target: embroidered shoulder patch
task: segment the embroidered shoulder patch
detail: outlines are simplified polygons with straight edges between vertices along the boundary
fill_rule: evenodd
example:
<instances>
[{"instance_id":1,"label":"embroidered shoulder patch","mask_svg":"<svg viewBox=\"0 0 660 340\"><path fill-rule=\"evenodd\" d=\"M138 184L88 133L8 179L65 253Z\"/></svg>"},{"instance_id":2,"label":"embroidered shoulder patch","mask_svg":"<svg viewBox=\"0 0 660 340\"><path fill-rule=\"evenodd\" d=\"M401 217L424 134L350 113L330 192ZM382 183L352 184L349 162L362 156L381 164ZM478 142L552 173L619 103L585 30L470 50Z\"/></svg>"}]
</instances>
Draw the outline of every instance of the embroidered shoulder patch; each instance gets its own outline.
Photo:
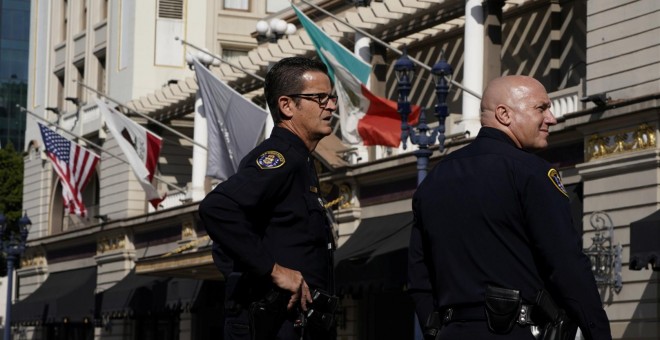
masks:
<instances>
[{"instance_id":1,"label":"embroidered shoulder patch","mask_svg":"<svg viewBox=\"0 0 660 340\"><path fill-rule=\"evenodd\" d=\"M561 183L561 178L558 172L553 168L551 168L548 172L547 174L549 178L557 189L563 194L567 197L569 197L569 196L562 182Z\"/></svg>"},{"instance_id":2,"label":"embroidered shoulder patch","mask_svg":"<svg viewBox=\"0 0 660 340\"><path fill-rule=\"evenodd\" d=\"M280 152L272 151L267 151L263 153L257 158L256 162L258 166L262 169L273 169L281 167L285 162L285 158Z\"/></svg>"}]
</instances>

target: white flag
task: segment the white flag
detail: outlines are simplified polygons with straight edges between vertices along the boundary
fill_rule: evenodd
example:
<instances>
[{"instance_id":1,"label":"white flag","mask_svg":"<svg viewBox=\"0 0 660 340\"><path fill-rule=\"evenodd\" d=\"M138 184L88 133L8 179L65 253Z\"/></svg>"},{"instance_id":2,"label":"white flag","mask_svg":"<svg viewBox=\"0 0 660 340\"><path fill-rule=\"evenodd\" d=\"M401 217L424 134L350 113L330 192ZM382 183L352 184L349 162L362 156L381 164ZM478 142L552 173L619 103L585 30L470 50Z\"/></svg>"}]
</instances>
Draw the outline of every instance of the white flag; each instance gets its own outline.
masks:
<instances>
[{"instance_id":1,"label":"white flag","mask_svg":"<svg viewBox=\"0 0 660 340\"><path fill-rule=\"evenodd\" d=\"M199 88L198 93L202 100L203 106L200 113L208 120L208 149L207 176L225 180L237 171L240 161L255 147L264 128L268 113L263 109L247 99L216 77L205 67L194 59L194 67Z\"/></svg>"}]
</instances>

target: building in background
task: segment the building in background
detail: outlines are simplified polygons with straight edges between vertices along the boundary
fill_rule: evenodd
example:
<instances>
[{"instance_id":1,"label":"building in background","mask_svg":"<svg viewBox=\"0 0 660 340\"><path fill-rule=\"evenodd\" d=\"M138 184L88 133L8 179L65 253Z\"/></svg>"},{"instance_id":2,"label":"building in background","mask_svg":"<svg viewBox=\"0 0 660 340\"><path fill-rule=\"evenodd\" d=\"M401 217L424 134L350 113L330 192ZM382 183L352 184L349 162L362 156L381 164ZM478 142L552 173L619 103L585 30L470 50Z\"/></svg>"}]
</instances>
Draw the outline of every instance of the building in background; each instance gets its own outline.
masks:
<instances>
[{"instance_id":1,"label":"building in background","mask_svg":"<svg viewBox=\"0 0 660 340\"><path fill-rule=\"evenodd\" d=\"M16 150L24 150L25 115L15 105L25 106L27 97L29 37L30 0L2 0L0 4L0 147L5 146L11 142Z\"/></svg>"},{"instance_id":2,"label":"building in background","mask_svg":"<svg viewBox=\"0 0 660 340\"><path fill-rule=\"evenodd\" d=\"M211 263L210 244L196 214L197 204L215 180L204 178L205 152L189 139L203 145L211 143L196 105L196 83L185 61L186 52L194 52L174 39L175 35L207 49L263 78L270 64L286 56L317 56L313 45L292 10L280 1L234 0L213 1L155 0L138 1L32 0L30 67L27 109L73 133L83 136L119 158L97 149L103 158L82 196L91 213L84 218L63 213L60 183L45 158L34 118L28 120L25 165L24 206L33 223L28 250L17 273L18 286L14 306L13 330L29 339L54 339L93 336L104 339L213 339L221 333L223 278ZM589 220L593 212L606 211L612 219L614 243L622 244L622 290L603 284L601 291L615 338L656 339L658 334L658 273L650 270L632 271L627 268L637 247L629 225L660 208L657 134L659 125L660 69L657 34L660 29L660 3L651 0L616 2L557 0L464 1L394 0L372 1L368 7L357 7L342 0L320 0L313 3L395 47L407 46L410 55L431 66L443 55L454 68L453 79L479 94L488 80L500 75L523 74L537 78L548 88L559 123L551 132L549 149L540 154L560 170L569 194L578 230L583 233L585 249L595 235ZM338 322L340 339L414 339L413 306L405 294L405 261L411 218L411 198L417 184L414 150L344 145L331 135L315 150L322 193L333 206L340 245L336 258L337 285L342 299ZM94 100L99 90L123 105L130 117L165 139L158 163L158 189L169 194L159 209L152 209L111 134L106 132ZM373 93L397 100L397 90L393 64L399 55L301 1L298 6L329 35L352 50L364 52L374 67ZM450 91L446 149L442 154L433 148L432 164L467 143L478 131L478 100L454 85ZM245 96L263 105L262 83L254 77L223 63L211 69L218 77ZM430 73L418 68L409 99L431 112L437 101ZM278 18L299 26L297 31L281 39L256 39L256 20ZM142 113L168 127L162 127L131 111Z\"/></svg>"}]
</instances>

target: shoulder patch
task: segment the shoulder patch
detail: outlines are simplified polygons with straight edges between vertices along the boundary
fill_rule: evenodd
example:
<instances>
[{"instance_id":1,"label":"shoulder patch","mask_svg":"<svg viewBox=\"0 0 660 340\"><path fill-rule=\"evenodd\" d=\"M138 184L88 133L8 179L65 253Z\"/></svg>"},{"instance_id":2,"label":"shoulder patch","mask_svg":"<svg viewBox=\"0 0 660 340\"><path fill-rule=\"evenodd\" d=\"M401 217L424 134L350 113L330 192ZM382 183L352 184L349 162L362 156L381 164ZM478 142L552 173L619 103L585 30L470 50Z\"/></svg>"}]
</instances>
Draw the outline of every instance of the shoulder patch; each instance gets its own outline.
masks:
<instances>
[{"instance_id":1,"label":"shoulder patch","mask_svg":"<svg viewBox=\"0 0 660 340\"><path fill-rule=\"evenodd\" d=\"M563 194L567 197L569 197L569 196L562 182L561 183L561 178L558 172L553 168L552 168L548 171L547 175L555 187Z\"/></svg>"},{"instance_id":2,"label":"shoulder patch","mask_svg":"<svg viewBox=\"0 0 660 340\"><path fill-rule=\"evenodd\" d=\"M263 153L257 158L256 162L258 166L262 169L273 169L281 167L285 163L285 159L283 155L279 152L270 150Z\"/></svg>"}]
</instances>

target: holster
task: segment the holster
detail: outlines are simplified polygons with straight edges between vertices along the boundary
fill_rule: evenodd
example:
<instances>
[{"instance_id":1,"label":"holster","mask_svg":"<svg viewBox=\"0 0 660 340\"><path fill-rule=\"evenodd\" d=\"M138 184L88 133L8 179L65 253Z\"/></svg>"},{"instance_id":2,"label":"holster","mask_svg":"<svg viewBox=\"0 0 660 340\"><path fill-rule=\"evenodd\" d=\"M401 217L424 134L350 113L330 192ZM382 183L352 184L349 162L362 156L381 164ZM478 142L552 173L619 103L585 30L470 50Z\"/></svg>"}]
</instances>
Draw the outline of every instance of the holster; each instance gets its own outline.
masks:
<instances>
[{"instance_id":1,"label":"holster","mask_svg":"<svg viewBox=\"0 0 660 340\"><path fill-rule=\"evenodd\" d=\"M424 326L423 332L424 340L434 340L438 337L441 330L443 326L443 321L441 316L439 312L434 311L428 317Z\"/></svg>"},{"instance_id":2,"label":"holster","mask_svg":"<svg viewBox=\"0 0 660 340\"><path fill-rule=\"evenodd\" d=\"M274 289L267 294L264 298L250 304L248 311L249 321L249 326L252 340L261 340L274 339L288 315L287 306L291 294L279 289Z\"/></svg>"},{"instance_id":3,"label":"holster","mask_svg":"<svg viewBox=\"0 0 660 340\"><path fill-rule=\"evenodd\" d=\"M305 318L306 322L322 329L326 331L330 330L334 324L334 315L338 305L338 298L322 290L317 289L312 292L312 302L305 314Z\"/></svg>"},{"instance_id":4,"label":"holster","mask_svg":"<svg viewBox=\"0 0 660 340\"><path fill-rule=\"evenodd\" d=\"M540 333L537 339L542 340L574 340L577 330L577 325L570 320L564 311L555 304L547 291L541 290L537 295L535 312L536 312L537 317L540 311L545 319L547 317L547 322L538 326Z\"/></svg>"},{"instance_id":5,"label":"holster","mask_svg":"<svg viewBox=\"0 0 660 340\"><path fill-rule=\"evenodd\" d=\"M519 290L507 289L488 285L485 296L485 304L488 328L494 333L499 334L506 334L510 332L517 321L522 301Z\"/></svg>"}]
</instances>

